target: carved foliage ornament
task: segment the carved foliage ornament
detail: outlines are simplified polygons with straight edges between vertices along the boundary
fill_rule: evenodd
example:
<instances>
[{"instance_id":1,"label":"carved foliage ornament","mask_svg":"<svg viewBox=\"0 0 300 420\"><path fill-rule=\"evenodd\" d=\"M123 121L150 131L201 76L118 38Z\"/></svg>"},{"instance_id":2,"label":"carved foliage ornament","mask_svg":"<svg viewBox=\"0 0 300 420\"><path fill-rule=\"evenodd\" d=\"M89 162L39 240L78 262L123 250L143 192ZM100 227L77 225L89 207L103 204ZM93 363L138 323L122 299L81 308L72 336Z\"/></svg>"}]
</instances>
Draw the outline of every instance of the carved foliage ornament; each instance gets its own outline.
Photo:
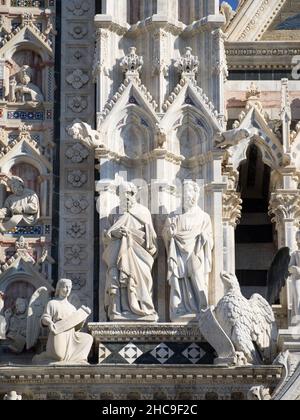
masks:
<instances>
[{"instance_id":1,"label":"carved foliage ornament","mask_svg":"<svg viewBox=\"0 0 300 420\"><path fill-rule=\"evenodd\" d=\"M82 145L80 143L76 143L74 146L70 147L67 149L65 154L68 159L72 161L72 163L76 164L81 163L86 159L88 158L89 154L88 150Z\"/></svg>"},{"instance_id":2,"label":"carved foliage ornament","mask_svg":"<svg viewBox=\"0 0 300 420\"><path fill-rule=\"evenodd\" d=\"M65 255L66 259L66 262L73 265L80 265L82 262L83 261L87 259L87 254L82 246L74 245L73 247L67 248Z\"/></svg>"},{"instance_id":3,"label":"carved foliage ornament","mask_svg":"<svg viewBox=\"0 0 300 420\"><path fill-rule=\"evenodd\" d=\"M81 24L74 24L70 29L69 34L75 39L83 39L88 33L88 29L84 26Z\"/></svg>"},{"instance_id":4,"label":"carved foliage ornament","mask_svg":"<svg viewBox=\"0 0 300 420\"><path fill-rule=\"evenodd\" d=\"M80 96L77 96L69 98L68 103L68 107L75 113L80 113L85 110L88 106L88 102L86 98Z\"/></svg>"},{"instance_id":5,"label":"carved foliage ornament","mask_svg":"<svg viewBox=\"0 0 300 420\"><path fill-rule=\"evenodd\" d=\"M88 12L90 9L90 5L89 1L85 0L68 0L68 2L67 9L75 15L77 16L81 16Z\"/></svg>"},{"instance_id":6,"label":"carved foliage ornament","mask_svg":"<svg viewBox=\"0 0 300 420\"><path fill-rule=\"evenodd\" d=\"M75 171L70 172L67 179L68 179L68 183L72 185L75 188L79 188L85 184L86 184L88 178L86 173L81 172L83 171L77 170L73 170Z\"/></svg>"},{"instance_id":7,"label":"carved foliage ornament","mask_svg":"<svg viewBox=\"0 0 300 420\"><path fill-rule=\"evenodd\" d=\"M68 211L72 214L76 215L77 214L83 213L88 208L89 204L88 201L83 197L75 196L71 198L68 198L65 202L65 206Z\"/></svg>"},{"instance_id":8,"label":"carved foliage ornament","mask_svg":"<svg viewBox=\"0 0 300 420\"><path fill-rule=\"evenodd\" d=\"M144 64L143 57L137 55L136 52L137 49L135 47L131 47L127 56L124 57L120 65L122 70L125 74L126 78L128 78L132 76L140 78L139 77L139 73L141 72L143 64Z\"/></svg>"},{"instance_id":9,"label":"carved foliage ornament","mask_svg":"<svg viewBox=\"0 0 300 420\"><path fill-rule=\"evenodd\" d=\"M241 217L242 205L243 202L240 194L234 191L226 191L223 195L223 217L224 221L228 221L231 226L236 227L239 222Z\"/></svg>"},{"instance_id":10,"label":"carved foliage ornament","mask_svg":"<svg viewBox=\"0 0 300 420\"><path fill-rule=\"evenodd\" d=\"M282 192L283 193L276 193L272 194L270 204L269 211L269 215L274 216L272 221L279 225L285 220L295 221L295 223L299 223L300 217L300 196L298 191L294 194L290 194Z\"/></svg>"},{"instance_id":11,"label":"carved foliage ornament","mask_svg":"<svg viewBox=\"0 0 300 420\"><path fill-rule=\"evenodd\" d=\"M192 48L188 47L187 46L185 55L180 58L176 63L175 66L178 70L178 71L181 75L182 78L192 78L194 79L196 74L198 73L199 65L199 60L197 56L193 56L192 53Z\"/></svg>"},{"instance_id":12,"label":"carved foliage ornament","mask_svg":"<svg viewBox=\"0 0 300 420\"><path fill-rule=\"evenodd\" d=\"M80 89L86 84L89 82L89 76L79 69L78 69L74 71L69 75L68 75L66 79L69 84L75 89Z\"/></svg>"},{"instance_id":13,"label":"carved foliage ornament","mask_svg":"<svg viewBox=\"0 0 300 420\"><path fill-rule=\"evenodd\" d=\"M75 239L79 239L85 235L86 233L86 227L85 223L76 221L69 223L69 224L67 228L67 235Z\"/></svg>"}]
</instances>

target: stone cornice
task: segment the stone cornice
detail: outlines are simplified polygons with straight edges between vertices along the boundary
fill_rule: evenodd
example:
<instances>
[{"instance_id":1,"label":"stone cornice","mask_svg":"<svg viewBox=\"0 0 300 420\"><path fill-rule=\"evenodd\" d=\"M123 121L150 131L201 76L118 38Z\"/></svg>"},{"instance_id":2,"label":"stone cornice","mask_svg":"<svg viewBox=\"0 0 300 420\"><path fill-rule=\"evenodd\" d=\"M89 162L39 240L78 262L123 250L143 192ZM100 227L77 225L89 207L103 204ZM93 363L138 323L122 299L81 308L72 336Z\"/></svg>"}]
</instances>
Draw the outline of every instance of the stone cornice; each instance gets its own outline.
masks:
<instances>
[{"instance_id":1,"label":"stone cornice","mask_svg":"<svg viewBox=\"0 0 300 420\"><path fill-rule=\"evenodd\" d=\"M106 15L100 15L100 14L95 16L94 21L94 22L96 29L105 29L120 36L121 36L125 35L128 31L130 27L127 23L121 23L114 20L112 16Z\"/></svg>"},{"instance_id":2,"label":"stone cornice","mask_svg":"<svg viewBox=\"0 0 300 420\"><path fill-rule=\"evenodd\" d=\"M148 32L153 32L159 30L157 29L162 29L166 32L176 36L180 35L184 30L186 26L181 22L169 21L167 17L158 15L154 15L151 17L141 21L134 25L132 25L128 32L128 35L135 37L138 35Z\"/></svg>"},{"instance_id":3,"label":"stone cornice","mask_svg":"<svg viewBox=\"0 0 300 420\"><path fill-rule=\"evenodd\" d=\"M220 28L225 24L225 20L224 16L220 14L221 15L210 15L201 19L201 20L194 22L190 25L186 27L182 35L184 37L189 37L194 36L199 33L207 32L215 30Z\"/></svg>"},{"instance_id":4,"label":"stone cornice","mask_svg":"<svg viewBox=\"0 0 300 420\"><path fill-rule=\"evenodd\" d=\"M262 68L292 68L292 58L296 55L300 55L300 41L292 42L281 41L279 42L267 41L261 42L226 42L225 44L226 54L228 62L228 67L231 69L237 69L241 68L245 69Z\"/></svg>"},{"instance_id":5,"label":"stone cornice","mask_svg":"<svg viewBox=\"0 0 300 420\"><path fill-rule=\"evenodd\" d=\"M190 366L180 365L170 366L166 365L162 366L145 366L141 367L126 365L126 375L124 372L124 366L90 366L81 367L75 366L58 366L52 367L32 366L12 367L0 366L0 389L9 385L45 385L45 388L50 385L83 384L132 384L132 383L144 385L154 383L162 384L162 374L164 384L184 383L189 384L193 381L199 385L210 384L214 381L222 381L222 386L229 384L234 380L246 386L254 382L257 384L271 384L276 386L282 377L283 368L279 366L225 368L210 366L204 366L196 365Z\"/></svg>"}]
</instances>

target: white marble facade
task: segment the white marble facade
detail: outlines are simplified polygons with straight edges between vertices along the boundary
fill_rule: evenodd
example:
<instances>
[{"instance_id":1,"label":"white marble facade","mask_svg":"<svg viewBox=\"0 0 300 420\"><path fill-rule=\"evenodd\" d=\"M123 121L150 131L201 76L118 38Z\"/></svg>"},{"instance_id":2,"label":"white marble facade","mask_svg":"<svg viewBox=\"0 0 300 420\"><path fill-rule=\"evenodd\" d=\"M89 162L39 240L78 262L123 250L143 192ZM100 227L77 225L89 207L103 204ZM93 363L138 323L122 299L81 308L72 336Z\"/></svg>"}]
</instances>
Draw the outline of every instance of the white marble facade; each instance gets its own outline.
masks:
<instances>
[{"instance_id":1,"label":"white marble facade","mask_svg":"<svg viewBox=\"0 0 300 420\"><path fill-rule=\"evenodd\" d=\"M265 1L263 7L259 0L240 0L237 12L215 0L82 0L25 2L2 0L0 11L0 341L11 338L10 347L17 353L26 352L28 306L33 295L43 288L47 296L55 291L58 278L69 279L81 305L93 309L88 319L95 341L106 357L110 351L99 339L98 330L120 328L125 339L124 322L141 332L162 327L163 337L170 337L178 329L196 328L200 312L225 301L228 293L222 279L227 272L242 303L246 302L237 288L235 273L242 278L241 272L266 273L279 248L287 247L293 252L289 277L274 312L282 328L298 327L299 301L298 259L300 211L299 175L300 171L300 79L287 80L284 76L275 81L234 80L228 72L266 71L265 63L274 78L278 69L294 71L286 62L291 58L284 45L288 37L294 52L300 51L299 31L281 31L281 39L276 29L282 16L293 16L295 0ZM243 232L261 225L268 229L271 240L243 241ZM246 211L262 184L264 189L265 208ZM265 285L254 278L246 293L265 292ZM200 332L191 348L202 351L195 341L203 339ZM256 158L256 175L251 165L253 154ZM273 316L268 306L267 312L273 326ZM80 362L87 358L85 350Z\"/></svg>"}]
</instances>

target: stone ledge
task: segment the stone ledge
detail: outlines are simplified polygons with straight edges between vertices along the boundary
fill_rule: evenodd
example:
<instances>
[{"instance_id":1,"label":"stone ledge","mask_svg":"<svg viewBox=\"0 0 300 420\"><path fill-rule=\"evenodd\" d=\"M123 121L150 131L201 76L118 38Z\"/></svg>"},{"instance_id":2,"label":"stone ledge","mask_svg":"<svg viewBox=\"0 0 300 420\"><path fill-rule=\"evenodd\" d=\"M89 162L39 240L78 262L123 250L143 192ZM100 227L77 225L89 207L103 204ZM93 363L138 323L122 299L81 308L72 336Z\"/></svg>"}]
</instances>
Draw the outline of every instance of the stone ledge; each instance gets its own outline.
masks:
<instances>
[{"instance_id":1,"label":"stone ledge","mask_svg":"<svg viewBox=\"0 0 300 420\"><path fill-rule=\"evenodd\" d=\"M80 399L93 400L126 400L139 399L148 401L157 400L157 394L161 395L159 399L172 400L187 399L200 400L211 399L211 392L215 399L227 400L236 399L236 394L241 399L247 399L247 394L252 387L262 385L272 390L276 389L282 378L282 367L273 366L232 368L221 368L213 366L145 366L141 367L135 366L128 366L122 367L113 365L111 366L58 367L18 366L0 368L0 400L9 390L14 390L23 395L23 399L40 400L76 400Z\"/></svg>"},{"instance_id":2,"label":"stone ledge","mask_svg":"<svg viewBox=\"0 0 300 420\"><path fill-rule=\"evenodd\" d=\"M112 323L88 323L88 328L96 343L111 342L128 342L132 341L139 342L158 342L162 341L175 342L198 342L205 341L201 334L197 323L188 325L182 324L160 323L162 324L148 323L120 323L116 324Z\"/></svg>"},{"instance_id":3,"label":"stone ledge","mask_svg":"<svg viewBox=\"0 0 300 420\"><path fill-rule=\"evenodd\" d=\"M232 383L238 381L244 384L254 381L258 383L276 383L281 380L283 368L279 366L270 366L223 368L212 366L194 366L188 367L184 365L168 366L142 366L144 367L132 366L121 367L119 366L108 366L102 367L90 365L81 367L76 366L60 367L26 366L22 366L0 367L0 385L16 383L23 384L46 384L79 383L83 384L104 383L108 381L117 381L124 384L132 381L137 383L150 381L167 382L182 381L201 383L216 381L228 382Z\"/></svg>"}]
</instances>

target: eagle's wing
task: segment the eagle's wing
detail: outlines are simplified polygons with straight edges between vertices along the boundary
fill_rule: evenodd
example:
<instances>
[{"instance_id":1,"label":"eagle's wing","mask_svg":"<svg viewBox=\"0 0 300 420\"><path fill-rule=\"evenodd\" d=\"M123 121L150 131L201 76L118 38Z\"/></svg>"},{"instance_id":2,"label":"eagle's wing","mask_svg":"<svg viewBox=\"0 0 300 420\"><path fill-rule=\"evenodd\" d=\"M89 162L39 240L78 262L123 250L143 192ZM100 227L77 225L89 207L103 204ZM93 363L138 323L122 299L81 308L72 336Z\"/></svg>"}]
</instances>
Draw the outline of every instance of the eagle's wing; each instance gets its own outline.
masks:
<instances>
[{"instance_id":1,"label":"eagle's wing","mask_svg":"<svg viewBox=\"0 0 300 420\"><path fill-rule=\"evenodd\" d=\"M26 340L26 344L27 350L30 350L36 343L39 337L40 333L40 321L49 300L49 293L46 287L41 287L35 292L31 298L28 309L27 320Z\"/></svg>"},{"instance_id":2,"label":"eagle's wing","mask_svg":"<svg viewBox=\"0 0 300 420\"><path fill-rule=\"evenodd\" d=\"M281 291L286 284L287 280L289 276L289 266L291 258L290 255L290 249L286 247L281 249L280 249L276 255L268 272L267 295L267 300L271 305L276 303L280 296Z\"/></svg>"},{"instance_id":3,"label":"eagle's wing","mask_svg":"<svg viewBox=\"0 0 300 420\"><path fill-rule=\"evenodd\" d=\"M253 312L253 322L252 339L256 343L262 354L266 362L272 363L277 353L277 345L278 331L277 327L274 313L271 306L269 304L261 295L255 293L250 300L250 304L252 308Z\"/></svg>"},{"instance_id":4,"label":"eagle's wing","mask_svg":"<svg viewBox=\"0 0 300 420\"><path fill-rule=\"evenodd\" d=\"M256 351L252 341L251 331L252 333L252 310L247 300L241 295L226 295L220 302L216 309L216 316L220 324L234 345L237 352L243 352L245 355L249 363L258 363Z\"/></svg>"}]
</instances>

